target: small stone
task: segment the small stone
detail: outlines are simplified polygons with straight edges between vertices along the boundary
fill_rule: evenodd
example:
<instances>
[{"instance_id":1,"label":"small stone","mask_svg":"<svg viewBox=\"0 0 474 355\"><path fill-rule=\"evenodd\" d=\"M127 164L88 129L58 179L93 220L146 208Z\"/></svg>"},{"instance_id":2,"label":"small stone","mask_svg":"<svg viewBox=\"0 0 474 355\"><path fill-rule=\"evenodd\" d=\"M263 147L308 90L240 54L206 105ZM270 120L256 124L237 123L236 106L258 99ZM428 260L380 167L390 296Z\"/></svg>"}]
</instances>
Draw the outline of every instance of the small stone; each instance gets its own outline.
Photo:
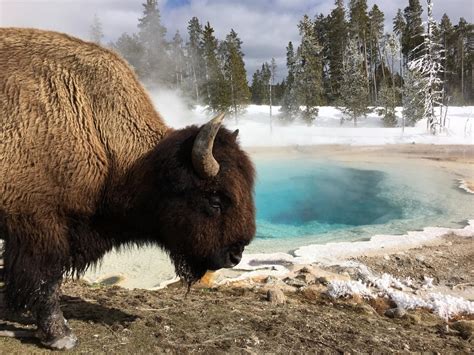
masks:
<instances>
[{"instance_id":1,"label":"small stone","mask_svg":"<svg viewBox=\"0 0 474 355\"><path fill-rule=\"evenodd\" d=\"M322 285L327 286L329 284L329 280L325 277L324 276L316 278L316 282Z\"/></svg>"},{"instance_id":2,"label":"small stone","mask_svg":"<svg viewBox=\"0 0 474 355\"><path fill-rule=\"evenodd\" d=\"M287 277L283 280L287 285L299 288L306 286L306 283L300 279Z\"/></svg>"},{"instance_id":3,"label":"small stone","mask_svg":"<svg viewBox=\"0 0 474 355\"><path fill-rule=\"evenodd\" d=\"M265 283L268 284L274 284L278 282L280 280L276 277L271 275L269 276L265 279Z\"/></svg>"},{"instance_id":4,"label":"small stone","mask_svg":"<svg viewBox=\"0 0 474 355\"><path fill-rule=\"evenodd\" d=\"M390 256L388 255L384 255L384 259L388 261L389 259L390 261Z\"/></svg>"},{"instance_id":5,"label":"small stone","mask_svg":"<svg viewBox=\"0 0 474 355\"><path fill-rule=\"evenodd\" d=\"M421 256L416 256L415 259L419 262L423 263L425 261L425 257L420 255Z\"/></svg>"},{"instance_id":6,"label":"small stone","mask_svg":"<svg viewBox=\"0 0 474 355\"><path fill-rule=\"evenodd\" d=\"M302 273L306 274L311 273L311 271L308 267L304 267L298 271L300 272L298 273Z\"/></svg>"},{"instance_id":7,"label":"small stone","mask_svg":"<svg viewBox=\"0 0 474 355\"><path fill-rule=\"evenodd\" d=\"M466 340L469 340L472 336L474 329L474 321L472 320L461 320L456 322L455 322L451 327L460 333L461 337Z\"/></svg>"},{"instance_id":8,"label":"small stone","mask_svg":"<svg viewBox=\"0 0 474 355\"><path fill-rule=\"evenodd\" d=\"M275 304L282 304L286 303L286 297L283 292L283 291L277 288L275 288L267 291L267 299L270 303Z\"/></svg>"},{"instance_id":9,"label":"small stone","mask_svg":"<svg viewBox=\"0 0 474 355\"><path fill-rule=\"evenodd\" d=\"M313 284L315 283L315 276L309 273L300 273L300 274L296 276L296 279L303 281L306 285Z\"/></svg>"},{"instance_id":10,"label":"small stone","mask_svg":"<svg viewBox=\"0 0 474 355\"><path fill-rule=\"evenodd\" d=\"M398 307L394 308L392 308L385 311L384 315L390 318L401 318L405 316L406 314L406 310L402 308Z\"/></svg>"}]
</instances>

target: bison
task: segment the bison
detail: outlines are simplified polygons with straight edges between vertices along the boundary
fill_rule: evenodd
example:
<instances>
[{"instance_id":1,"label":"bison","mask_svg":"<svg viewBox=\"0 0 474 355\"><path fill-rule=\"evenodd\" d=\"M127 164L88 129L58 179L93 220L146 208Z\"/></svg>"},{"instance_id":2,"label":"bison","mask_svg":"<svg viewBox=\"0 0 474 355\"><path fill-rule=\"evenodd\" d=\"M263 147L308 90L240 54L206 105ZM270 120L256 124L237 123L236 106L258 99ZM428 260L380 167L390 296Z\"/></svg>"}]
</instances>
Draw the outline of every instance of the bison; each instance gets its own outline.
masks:
<instances>
[{"instance_id":1,"label":"bison","mask_svg":"<svg viewBox=\"0 0 474 355\"><path fill-rule=\"evenodd\" d=\"M251 160L239 146L237 134L221 127L222 114L201 127L191 126L177 130L166 125L132 70L117 54L101 47L61 33L31 29L1 28L0 36L0 235L4 241L4 265L5 297L9 309L30 312L35 320L41 342L50 348L61 349L73 348L77 341L62 314L59 303L60 287L63 277L81 275L87 267L96 263L111 249L132 245L158 245L169 254L178 275L190 284L202 277L207 270L232 267L239 263L244 248L255 235L255 212L253 194L255 173Z\"/></svg>"}]
</instances>

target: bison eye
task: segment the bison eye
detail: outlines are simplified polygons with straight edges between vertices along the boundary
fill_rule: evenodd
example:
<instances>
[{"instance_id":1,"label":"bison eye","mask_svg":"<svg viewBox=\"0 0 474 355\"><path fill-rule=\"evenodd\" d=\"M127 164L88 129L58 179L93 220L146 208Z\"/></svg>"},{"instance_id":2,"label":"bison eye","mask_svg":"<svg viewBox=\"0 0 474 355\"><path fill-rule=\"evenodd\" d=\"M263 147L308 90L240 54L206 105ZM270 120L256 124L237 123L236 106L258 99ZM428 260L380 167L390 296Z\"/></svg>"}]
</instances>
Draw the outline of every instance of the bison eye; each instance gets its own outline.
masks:
<instances>
[{"instance_id":1,"label":"bison eye","mask_svg":"<svg viewBox=\"0 0 474 355\"><path fill-rule=\"evenodd\" d=\"M211 195L209 199L209 204L210 206L215 212L220 213L222 210L222 203L220 197L217 195Z\"/></svg>"}]
</instances>

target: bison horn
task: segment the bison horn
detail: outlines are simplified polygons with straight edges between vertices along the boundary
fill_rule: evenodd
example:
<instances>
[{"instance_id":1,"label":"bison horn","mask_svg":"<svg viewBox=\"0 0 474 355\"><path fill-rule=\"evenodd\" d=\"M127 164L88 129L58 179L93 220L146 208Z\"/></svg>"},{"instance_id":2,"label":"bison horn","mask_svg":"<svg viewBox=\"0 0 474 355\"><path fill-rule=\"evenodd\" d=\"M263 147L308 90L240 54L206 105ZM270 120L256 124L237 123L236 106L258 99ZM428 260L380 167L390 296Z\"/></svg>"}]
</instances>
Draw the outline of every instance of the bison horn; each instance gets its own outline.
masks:
<instances>
[{"instance_id":1,"label":"bison horn","mask_svg":"<svg viewBox=\"0 0 474 355\"><path fill-rule=\"evenodd\" d=\"M192 160L193 166L197 173L203 178L208 178L216 176L219 171L220 166L213 156L212 151L215 138L224 118L225 113L221 113L206 124L200 128L195 140L192 151Z\"/></svg>"}]
</instances>

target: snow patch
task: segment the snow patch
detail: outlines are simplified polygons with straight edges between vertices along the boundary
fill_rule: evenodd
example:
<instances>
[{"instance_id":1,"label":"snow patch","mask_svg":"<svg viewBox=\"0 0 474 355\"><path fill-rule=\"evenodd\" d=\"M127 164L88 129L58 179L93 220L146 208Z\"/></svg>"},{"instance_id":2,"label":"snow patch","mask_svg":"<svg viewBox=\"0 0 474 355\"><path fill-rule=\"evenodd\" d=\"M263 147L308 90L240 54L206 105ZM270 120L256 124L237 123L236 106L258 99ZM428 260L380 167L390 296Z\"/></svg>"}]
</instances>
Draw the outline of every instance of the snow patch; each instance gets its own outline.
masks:
<instances>
[{"instance_id":1,"label":"snow patch","mask_svg":"<svg viewBox=\"0 0 474 355\"><path fill-rule=\"evenodd\" d=\"M402 108L398 107L396 111L400 127L390 128L385 128L381 118L374 112L358 120L357 127L351 122L346 121L341 124L342 112L334 106L319 106L319 115L310 126L301 121L286 123L280 119L279 106L273 107L272 129L270 125L269 106L263 105L249 105L244 114L236 118L228 116L223 123L231 130L240 129L240 142L245 147L269 147L307 145L336 144L362 145L407 144L474 144L473 126L474 106L449 107L446 120L447 126L444 131L435 136L426 131L426 120L419 121L415 127L406 127L403 133L400 125L402 121L401 114ZM192 111L187 109L185 104L176 99L169 91L160 92L151 94L155 105L169 125L178 128L193 124L202 124L213 116L202 106L198 106Z\"/></svg>"},{"instance_id":2,"label":"snow patch","mask_svg":"<svg viewBox=\"0 0 474 355\"><path fill-rule=\"evenodd\" d=\"M355 295L359 295L364 298L368 299L370 298L374 298L374 295L370 289L363 283L360 280L356 281L351 280L349 281L335 280L330 282L327 289L328 295L334 298L344 298L349 297Z\"/></svg>"},{"instance_id":3,"label":"snow patch","mask_svg":"<svg viewBox=\"0 0 474 355\"><path fill-rule=\"evenodd\" d=\"M398 308L409 310L420 308L424 308L431 311L447 321L452 317L456 315L463 314L469 315L474 314L474 303L463 298L439 293L429 293L425 295L416 295L409 293L417 290L411 279L401 280L389 274L384 274L380 277L375 276L364 264L353 262L360 273L361 279L356 281L351 280L347 281L336 280L331 282L328 286L328 295L334 298L344 298L352 296L360 296L364 298L388 297L396 304ZM433 279L425 276L422 288L432 288Z\"/></svg>"},{"instance_id":4,"label":"snow patch","mask_svg":"<svg viewBox=\"0 0 474 355\"><path fill-rule=\"evenodd\" d=\"M458 180L459 184L459 188L460 188L471 194L474 194L474 192L468 185L467 181L463 180L465 179L460 179Z\"/></svg>"}]
</instances>

